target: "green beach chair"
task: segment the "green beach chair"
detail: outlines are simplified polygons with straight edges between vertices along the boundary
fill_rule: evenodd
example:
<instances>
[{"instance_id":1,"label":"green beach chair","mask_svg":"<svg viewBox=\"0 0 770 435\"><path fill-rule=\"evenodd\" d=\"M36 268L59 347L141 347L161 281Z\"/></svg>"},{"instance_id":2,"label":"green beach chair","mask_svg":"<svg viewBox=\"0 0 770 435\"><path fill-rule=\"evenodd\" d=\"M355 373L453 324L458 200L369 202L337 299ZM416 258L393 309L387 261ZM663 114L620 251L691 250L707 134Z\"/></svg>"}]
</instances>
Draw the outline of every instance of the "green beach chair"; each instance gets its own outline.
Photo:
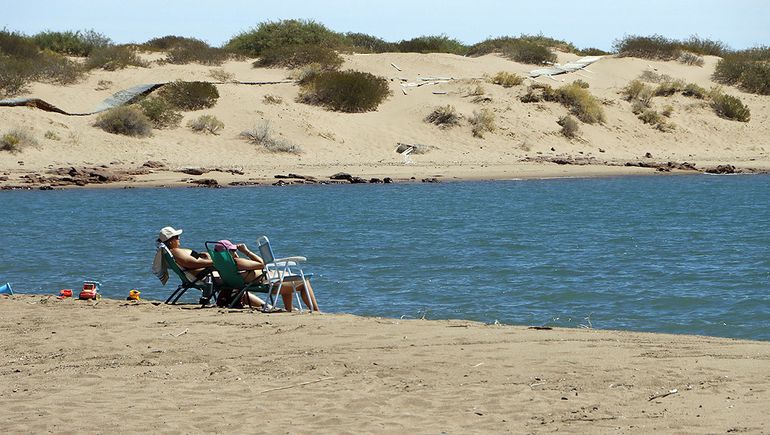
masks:
<instances>
[{"instance_id":1,"label":"green beach chair","mask_svg":"<svg viewBox=\"0 0 770 435\"><path fill-rule=\"evenodd\" d=\"M214 264L214 269L219 273L219 277L221 281L218 285L220 293L221 291L231 290L230 298L226 301L227 307L232 308L241 300L243 295L247 292L269 293L270 289L270 285L261 283L246 283L237 268L235 260L227 250L217 252L214 248L218 242L208 241L204 243L207 251Z\"/></svg>"},{"instance_id":2,"label":"green beach chair","mask_svg":"<svg viewBox=\"0 0 770 435\"><path fill-rule=\"evenodd\" d=\"M167 265L172 270L179 276L181 283L173 293L169 296L165 302L167 304L174 304L184 295L186 291L192 288L200 290L202 293L200 300L201 305L206 305L213 297L215 300L217 290L214 285L212 276L213 268L206 268L193 279L177 264L170 251L164 244L160 243L158 249L162 249L162 254Z\"/></svg>"}]
</instances>

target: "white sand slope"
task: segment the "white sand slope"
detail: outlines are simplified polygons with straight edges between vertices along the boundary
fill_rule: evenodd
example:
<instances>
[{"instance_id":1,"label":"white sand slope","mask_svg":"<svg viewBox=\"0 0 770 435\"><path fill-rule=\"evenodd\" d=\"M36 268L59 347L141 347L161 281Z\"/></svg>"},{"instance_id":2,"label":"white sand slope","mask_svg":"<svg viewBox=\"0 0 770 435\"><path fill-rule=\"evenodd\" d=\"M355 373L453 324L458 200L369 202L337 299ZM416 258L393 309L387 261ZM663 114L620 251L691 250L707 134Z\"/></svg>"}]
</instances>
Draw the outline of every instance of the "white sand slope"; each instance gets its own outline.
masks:
<instances>
[{"instance_id":1,"label":"white sand slope","mask_svg":"<svg viewBox=\"0 0 770 435\"><path fill-rule=\"evenodd\" d=\"M508 89L486 82L483 78L504 70L525 75L534 66L515 63L494 55L472 58L446 54L394 54L346 55L343 67L368 72L390 79L391 96L374 112L353 114L339 113L296 102L299 87L293 83L257 86L234 84L217 85L221 96L215 108L185 113L181 128L154 131L152 138L133 138L109 134L92 126L97 115L73 117L27 108L0 108L1 132L22 127L38 139L39 145L17 154L0 153L0 167L13 185L20 175L53 167L108 164L116 168L132 168L148 160L159 160L171 167L218 167L243 169L245 175L218 174L223 180L271 179L274 174L291 172L325 177L341 170L360 176L494 178L651 172L637 168L558 166L551 163L521 163L524 158L560 157L587 158L618 165L628 161L691 161L702 167L730 163L742 168L770 169L770 125L767 108L770 97L744 93L734 88L723 88L726 93L738 96L752 111L752 121L745 123L718 118L705 102L679 95L653 98L653 107L660 111L667 105L673 106L674 132L663 133L637 119L619 93L624 86L647 69L708 88L717 85L709 79L718 58L707 56L703 67L630 58L607 57L589 67L590 71L537 79L556 87L580 78L591 85L589 90L604 102L606 123L594 125L580 124L580 139L569 140L561 135L556 120L569 111L557 103L521 103L528 83ZM129 68L115 72L95 71L79 84L64 86L34 84L25 96L40 98L67 111L88 111L116 91L140 84L178 80L210 80L211 66L155 64L148 68ZM441 129L424 121L425 116L439 105L452 105L466 118L485 107L495 113L497 129L482 139L473 137L467 120L455 128ZM304 152L299 155L268 153L238 138L240 132L268 120L275 135L299 145ZM222 68L241 81L273 81L288 78L290 70L253 68L248 60L227 62ZM214 115L226 124L218 136L196 134L184 126L188 121L203 114ZM412 155L409 166L395 150L398 142L435 146L428 154ZM139 181L164 184L180 181L179 174L159 173L139 177ZM423 77L450 77L451 82L404 88L401 83L419 82ZM467 92L481 83L489 102L474 103ZM282 104L266 104L262 99L269 94L283 98ZM574 60L578 56L561 53L560 62ZM60 140L44 139L47 131L53 131ZM108 89L97 90L100 80L109 81Z\"/></svg>"}]
</instances>

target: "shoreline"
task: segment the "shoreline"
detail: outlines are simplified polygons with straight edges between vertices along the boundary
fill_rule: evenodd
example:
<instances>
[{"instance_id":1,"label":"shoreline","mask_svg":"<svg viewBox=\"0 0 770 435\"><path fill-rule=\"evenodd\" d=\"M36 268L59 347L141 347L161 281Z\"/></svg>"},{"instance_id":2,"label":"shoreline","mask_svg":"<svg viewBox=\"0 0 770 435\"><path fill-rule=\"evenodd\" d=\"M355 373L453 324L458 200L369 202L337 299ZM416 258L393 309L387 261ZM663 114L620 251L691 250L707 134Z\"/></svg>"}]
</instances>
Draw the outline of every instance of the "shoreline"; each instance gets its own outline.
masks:
<instances>
[{"instance_id":1,"label":"shoreline","mask_svg":"<svg viewBox=\"0 0 770 435\"><path fill-rule=\"evenodd\" d=\"M231 169L190 167L173 169L167 168L139 173L142 168L108 167L70 167L69 172L78 171L81 179L66 176L67 166L54 170L25 170L5 171L0 180L0 190L43 190L88 188L105 189L148 188L212 188L288 185L371 184L387 184L493 181L565 179L668 175L695 175L702 174L729 175L758 175L770 173L770 168L734 166L730 164L697 167L688 163L658 162L636 162L621 164L552 163L547 162L492 165L486 164L461 166L441 165L398 166L384 167L353 165L326 166L322 165L289 166L279 170L272 168L253 168L235 171ZM65 176L45 176L57 172ZM341 174L346 178L332 178Z\"/></svg>"},{"instance_id":2,"label":"shoreline","mask_svg":"<svg viewBox=\"0 0 770 435\"><path fill-rule=\"evenodd\" d=\"M722 338L570 328L530 329L524 326L491 325L461 320L407 320L337 314L261 313L101 299L99 303L28 295L0 296L0 313L8 325L0 330L0 351L5 364L0 373L0 406L13 411L0 417L0 423L12 432L117 430L130 431L264 431L399 432L416 428L428 432L552 432L560 429L572 433L729 432L766 432L770 425L764 411L770 397L770 379L765 366L770 357L770 343Z\"/></svg>"}]
</instances>

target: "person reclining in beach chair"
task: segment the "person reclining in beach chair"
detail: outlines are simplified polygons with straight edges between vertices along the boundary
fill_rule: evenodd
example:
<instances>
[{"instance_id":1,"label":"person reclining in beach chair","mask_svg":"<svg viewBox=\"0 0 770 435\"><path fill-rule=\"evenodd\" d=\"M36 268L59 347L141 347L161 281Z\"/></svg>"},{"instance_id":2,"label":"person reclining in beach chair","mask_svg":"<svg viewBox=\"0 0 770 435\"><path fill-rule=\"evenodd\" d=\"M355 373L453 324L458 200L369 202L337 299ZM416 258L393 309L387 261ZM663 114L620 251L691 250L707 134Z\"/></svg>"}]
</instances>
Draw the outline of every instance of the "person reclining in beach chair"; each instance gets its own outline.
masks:
<instances>
[{"instance_id":1,"label":"person reclining in beach chair","mask_svg":"<svg viewBox=\"0 0 770 435\"><path fill-rule=\"evenodd\" d=\"M239 273L245 285L250 286L267 286L273 294L280 292L285 310L289 312L293 311L293 298L294 290L298 291L304 303L310 311L320 312L312 287L307 278L300 284L292 283L287 279L285 283L276 279L279 272L274 270L265 271L266 264L262 258L254 253L244 244L235 244L228 240L220 240L216 242L206 242L207 247L212 243L214 253L228 252L232 258ZM247 258L239 257L238 252L244 254ZM276 286L276 282L280 283L280 289ZM227 267L223 263L221 266Z\"/></svg>"},{"instance_id":2,"label":"person reclining in beach chair","mask_svg":"<svg viewBox=\"0 0 770 435\"><path fill-rule=\"evenodd\" d=\"M174 261L183 272L188 281L193 284L188 287L198 287L198 283L202 284L209 274L215 287L217 283L217 277L212 275L213 267L213 262L207 253L200 253L191 249L181 247L180 236L184 230L168 226L161 229L156 242L160 245L153 264L153 271L163 284L169 279L162 255L164 248L172 255ZM247 292L242 295L241 306L247 305L261 309L265 303L259 297ZM173 302L182 297L180 293ZM167 301L171 300L174 294Z\"/></svg>"}]
</instances>

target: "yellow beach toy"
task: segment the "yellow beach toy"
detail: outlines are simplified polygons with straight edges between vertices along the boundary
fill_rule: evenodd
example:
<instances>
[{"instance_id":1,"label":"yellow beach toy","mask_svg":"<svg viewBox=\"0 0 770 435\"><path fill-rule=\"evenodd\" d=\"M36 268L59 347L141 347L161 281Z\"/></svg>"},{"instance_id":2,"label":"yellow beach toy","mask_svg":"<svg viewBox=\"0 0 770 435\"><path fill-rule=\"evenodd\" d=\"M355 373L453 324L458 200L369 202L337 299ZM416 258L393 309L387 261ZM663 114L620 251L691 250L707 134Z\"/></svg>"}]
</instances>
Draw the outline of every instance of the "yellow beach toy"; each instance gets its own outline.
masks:
<instances>
[{"instance_id":1,"label":"yellow beach toy","mask_svg":"<svg viewBox=\"0 0 770 435\"><path fill-rule=\"evenodd\" d=\"M136 290L137 289L133 289L131 290L130 290L127 300L140 300L140 291Z\"/></svg>"}]
</instances>

